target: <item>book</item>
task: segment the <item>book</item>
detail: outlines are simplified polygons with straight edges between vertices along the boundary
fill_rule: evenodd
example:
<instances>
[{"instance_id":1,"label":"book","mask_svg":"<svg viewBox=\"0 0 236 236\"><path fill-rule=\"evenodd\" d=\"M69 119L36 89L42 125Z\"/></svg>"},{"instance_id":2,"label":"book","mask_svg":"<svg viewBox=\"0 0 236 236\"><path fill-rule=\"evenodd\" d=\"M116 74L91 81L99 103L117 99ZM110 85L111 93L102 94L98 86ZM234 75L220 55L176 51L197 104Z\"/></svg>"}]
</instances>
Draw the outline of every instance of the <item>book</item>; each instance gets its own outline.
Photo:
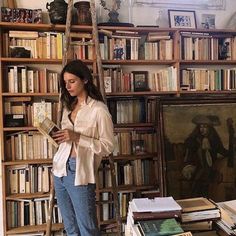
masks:
<instances>
[{"instance_id":1,"label":"book","mask_svg":"<svg viewBox=\"0 0 236 236\"><path fill-rule=\"evenodd\" d=\"M182 212L189 212L198 211L214 209L216 208L216 205L206 198L202 197L198 197L200 198L193 198L177 200L176 201L182 208Z\"/></svg>"},{"instance_id":2,"label":"book","mask_svg":"<svg viewBox=\"0 0 236 236\"><path fill-rule=\"evenodd\" d=\"M166 236L178 234L184 232L183 230L177 221L173 218L169 219L164 219L145 221L139 221L138 224L143 235L148 236Z\"/></svg>"},{"instance_id":3,"label":"book","mask_svg":"<svg viewBox=\"0 0 236 236\"><path fill-rule=\"evenodd\" d=\"M38 129L42 134L48 138L49 142L50 142L56 147L58 147L58 143L52 138L52 134L55 132L60 130L60 129L53 121L46 117L42 122L39 122L39 125L37 127Z\"/></svg>"},{"instance_id":4,"label":"book","mask_svg":"<svg viewBox=\"0 0 236 236\"><path fill-rule=\"evenodd\" d=\"M181 226L186 232L187 230L194 231L198 231L202 230L200 231L207 230L212 230L212 221L210 220L206 220L208 221L193 222L187 223L189 222L181 224Z\"/></svg>"},{"instance_id":5,"label":"book","mask_svg":"<svg viewBox=\"0 0 236 236\"><path fill-rule=\"evenodd\" d=\"M177 211L181 211L182 208L181 207L173 198L174 197L157 197L153 199L143 198L135 198L131 201L134 203L134 212L163 212L176 210Z\"/></svg>"},{"instance_id":6,"label":"book","mask_svg":"<svg viewBox=\"0 0 236 236\"><path fill-rule=\"evenodd\" d=\"M190 212L186 212L181 214L181 221L184 222L191 222L205 220L216 220L220 218L221 214L219 209L209 209L211 210L196 211Z\"/></svg>"}]
</instances>

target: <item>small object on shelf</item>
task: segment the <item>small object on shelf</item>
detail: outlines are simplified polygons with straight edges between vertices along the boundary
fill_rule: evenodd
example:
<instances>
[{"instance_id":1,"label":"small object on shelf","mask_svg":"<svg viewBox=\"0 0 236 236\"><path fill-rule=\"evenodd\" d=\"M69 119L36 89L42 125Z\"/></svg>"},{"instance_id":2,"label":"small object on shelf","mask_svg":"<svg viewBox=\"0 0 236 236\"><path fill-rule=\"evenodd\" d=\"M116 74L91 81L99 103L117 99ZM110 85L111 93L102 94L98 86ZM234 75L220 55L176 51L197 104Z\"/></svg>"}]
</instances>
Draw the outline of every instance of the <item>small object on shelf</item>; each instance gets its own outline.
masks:
<instances>
[{"instance_id":1,"label":"small object on shelf","mask_svg":"<svg viewBox=\"0 0 236 236\"><path fill-rule=\"evenodd\" d=\"M110 4L111 5L110 8L106 5L110 5L109 4L109 1L107 1L101 0L100 3L102 7L106 10L108 10L109 21L108 22L116 23L119 22L118 15L119 17L119 13L116 11L120 9L121 1L119 0L112 0L112 2Z\"/></svg>"},{"instance_id":2,"label":"small object on shelf","mask_svg":"<svg viewBox=\"0 0 236 236\"><path fill-rule=\"evenodd\" d=\"M132 143L132 148L133 154L138 154L136 155L140 154L144 154L146 150L145 149L145 145L144 140L133 140Z\"/></svg>"},{"instance_id":3,"label":"small object on shelf","mask_svg":"<svg viewBox=\"0 0 236 236\"><path fill-rule=\"evenodd\" d=\"M17 46L11 46L10 49L10 56L14 58L30 58L31 56L31 50L26 48L27 47Z\"/></svg>"},{"instance_id":4,"label":"small object on shelf","mask_svg":"<svg viewBox=\"0 0 236 236\"><path fill-rule=\"evenodd\" d=\"M68 4L63 0L55 0L49 4L48 2L46 5L46 7L49 13L50 20L52 24L65 24L66 22L67 12L67 8Z\"/></svg>"},{"instance_id":5,"label":"small object on shelf","mask_svg":"<svg viewBox=\"0 0 236 236\"><path fill-rule=\"evenodd\" d=\"M168 10L169 24L171 28L190 28L195 29L197 28L196 19L195 11L181 10Z\"/></svg>"},{"instance_id":6,"label":"small object on shelf","mask_svg":"<svg viewBox=\"0 0 236 236\"><path fill-rule=\"evenodd\" d=\"M202 21L201 23L203 28L206 29L215 29L215 14L202 14Z\"/></svg>"},{"instance_id":7,"label":"small object on shelf","mask_svg":"<svg viewBox=\"0 0 236 236\"><path fill-rule=\"evenodd\" d=\"M6 127L23 127L25 125L24 120L25 118L23 114L6 114L4 117L5 122L4 123Z\"/></svg>"},{"instance_id":8,"label":"small object on shelf","mask_svg":"<svg viewBox=\"0 0 236 236\"><path fill-rule=\"evenodd\" d=\"M147 91L149 90L148 85L148 72L146 71L134 71L132 72L133 74L134 91L136 92L139 91Z\"/></svg>"},{"instance_id":9,"label":"small object on shelf","mask_svg":"<svg viewBox=\"0 0 236 236\"><path fill-rule=\"evenodd\" d=\"M42 23L42 9L34 9L16 8L1 7L1 21L4 22L9 22L26 23Z\"/></svg>"},{"instance_id":10,"label":"small object on shelf","mask_svg":"<svg viewBox=\"0 0 236 236\"><path fill-rule=\"evenodd\" d=\"M119 13L117 12L120 8L121 4L121 0L112 0L108 1L100 0L100 4L103 8L109 12L108 14L109 18L108 22L103 22L98 24L98 26L118 26L129 27L133 27L134 25L132 23L120 22L118 18L119 17Z\"/></svg>"},{"instance_id":11,"label":"small object on shelf","mask_svg":"<svg viewBox=\"0 0 236 236\"><path fill-rule=\"evenodd\" d=\"M79 25L91 25L92 23L90 8L90 4L89 1L79 1L81 2L76 2L74 5L75 8L77 9L78 21L77 21Z\"/></svg>"}]
</instances>

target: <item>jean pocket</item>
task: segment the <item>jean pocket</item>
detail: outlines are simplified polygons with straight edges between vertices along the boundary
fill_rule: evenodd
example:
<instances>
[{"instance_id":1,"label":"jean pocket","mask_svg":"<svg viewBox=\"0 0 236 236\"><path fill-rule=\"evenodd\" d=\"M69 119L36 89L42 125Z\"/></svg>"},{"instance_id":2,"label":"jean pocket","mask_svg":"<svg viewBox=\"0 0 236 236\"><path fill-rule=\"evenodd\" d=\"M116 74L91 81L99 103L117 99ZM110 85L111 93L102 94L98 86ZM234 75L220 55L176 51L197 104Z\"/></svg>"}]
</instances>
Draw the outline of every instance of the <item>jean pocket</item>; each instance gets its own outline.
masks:
<instances>
[{"instance_id":1,"label":"jean pocket","mask_svg":"<svg viewBox=\"0 0 236 236\"><path fill-rule=\"evenodd\" d=\"M76 159L74 158L70 158L68 162L68 170L73 173L75 173L76 169Z\"/></svg>"}]
</instances>

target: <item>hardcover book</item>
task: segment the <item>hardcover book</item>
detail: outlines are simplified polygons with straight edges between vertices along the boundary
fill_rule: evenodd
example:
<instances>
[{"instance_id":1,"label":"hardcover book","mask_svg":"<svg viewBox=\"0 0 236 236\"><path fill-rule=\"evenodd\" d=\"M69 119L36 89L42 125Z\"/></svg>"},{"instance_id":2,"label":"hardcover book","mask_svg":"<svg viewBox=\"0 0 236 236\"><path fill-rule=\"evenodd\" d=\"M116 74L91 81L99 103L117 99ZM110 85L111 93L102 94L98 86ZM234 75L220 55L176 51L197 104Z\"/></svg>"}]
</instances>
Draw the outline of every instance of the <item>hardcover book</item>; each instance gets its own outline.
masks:
<instances>
[{"instance_id":1,"label":"hardcover book","mask_svg":"<svg viewBox=\"0 0 236 236\"><path fill-rule=\"evenodd\" d=\"M211 201L206 198L202 197L198 197L200 198L193 198L177 200L176 202L182 207L182 212L185 212L200 211L214 209L216 208L216 205L211 202Z\"/></svg>"},{"instance_id":2,"label":"hardcover book","mask_svg":"<svg viewBox=\"0 0 236 236\"><path fill-rule=\"evenodd\" d=\"M49 142L50 142L56 147L58 147L58 143L52 138L53 133L60 130L60 129L53 121L46 117L43 121L39 123L38 127L37 127L40 132L45 136L48 138Z\"/></svg>"},{"instance_id":3,"label":"hardcover book","mask_svg":"<svg viewBox=\"0 0 236 236\"><path fill-rule=\"evenodd\" d=\"M184 232L180 225L177 222L174 218L170 218L172 219L164 219L145 221L139 221L138 223L140 227L140 229L143 235L148 236L168 236L177 234L182 233Z\"/></svg>"}]
</instances>

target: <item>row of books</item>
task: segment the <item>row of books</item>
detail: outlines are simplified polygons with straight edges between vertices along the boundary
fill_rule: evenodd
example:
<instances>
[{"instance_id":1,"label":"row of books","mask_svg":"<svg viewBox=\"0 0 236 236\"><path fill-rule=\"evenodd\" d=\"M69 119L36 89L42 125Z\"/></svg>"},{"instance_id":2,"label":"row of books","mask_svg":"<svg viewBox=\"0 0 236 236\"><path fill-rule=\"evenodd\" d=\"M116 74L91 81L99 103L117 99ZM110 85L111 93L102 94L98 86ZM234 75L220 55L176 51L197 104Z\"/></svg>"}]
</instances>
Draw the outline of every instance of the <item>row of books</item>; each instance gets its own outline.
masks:
<instances>
[{"instance_id":1,"label":"row of books","mask_svg":"<svg viewBox=\"0 0 236 236\"><path fill-rule=\"evenodd\" d=\"M156 106L157 104L155 99L147 99L149 100L141 99L135 99L131 98L126 100L118 99L120 100L109 99L108 102L108 107L110 112L112 116L113 122L115 124L125 124L134 122L135 123L150 123L155 122L156 115L157 115L156 111Z\"/></svg>"},{"instance_id":2,"label":"row of books","mask_svg":"<svg viewBox=\"0 0 236 236\"><path fill-rule=\"evenodd\" d=\"M40 225L47 222L46 221L49 213L49 198L40 198L36 199L25 199L14 200L7 201L7 212L10 214L7 214L8 219L7 220L9 229L10 228L12 228L30 225L32 226L35 225ZM57 205L58 204L55 204L53 209L52 222L55 223L62 223L62 219L60 211Z\"/></svg>"},{"instance_id":3,"label":"row of books","mask_svg":"<svg viewBox=\"0 0 236 236\"><path fill-rule=\"evenodd\" d=\"M229 90L235 90L236 88L236 69L234 68L227 69L195 68L191 68L187 69L181 70L181 75L182 73L180 85L181 89L185 90L189 90L196 91L196 90L201 91L207 90L208 91Z\"/></svg>"},{"instance_id":4,"label":"row of books","mask_svg":"<svg viewBox=\"0 0 236 236\"><path fill-rule=\"evenodd\" d=\"M111 219L113 219L115 216L115 211L113 201L113 197L111 193L107 192L103 192L101 195L102 208L101 215L101 219L104 221ZM120 208L120 212L119 213L121 217L126 217L127 213L128 204L129 202L133 197L133 193L131 192L132 193L119 192L118 195L119 204Z\"/></svg>"},{"instance_id":5,"label":"row of books","mask_svg":"<svg viewBox=\"0 0 236 236\"><path fill-rule=\"evenodd\" d=\"M33 126L37 127L41 121L45 118L45 116L54 121L56 121L57 120L58 102L53 102L55 101L49 102L43 100L40 102L32 102L30 97L19 97L19 99L10 98L6 98L4 102L4 110L5 118L4 122L7 127L8 125L7 121L7 117L6 115L23 115L24 119L24 123L20 126ZM24 99L24 98L28 98L29 99ZM13 117L14 120L14 116Z\"/></svg>"},{"instance_id":6,"label":"row of books","mask_svg":"<svg viewBox=\"0 0 236 236\"><path fill-rule=\"evenodd\" d=\"M7 85L6 92L15 93L48 93L46 92L53 93L58 93L59 91L59 77L57 72L50 71L46 68L42 69L43 70L33 69L28 67L24 65L18 65L16 66L8 66L7 69L8 73L6 73L7 75Z\"/></svg>"},{"instance_id":7,"label":"row of books","mask_svg":"<svg viewBox=\"0 0 236 236\"><path fill-rule=\"evenodd\" d=\"M61 32L48 32L26 31L15 31L13 30L3 34L5 46L4 52L4 56L9 57L22 57L33 58L56 59L62 59L63 52L64 48L64 41L65 34ZM93 60L93 47L92 38L91 34L85 33L71 33L71 42L68 54L70 58L71 57L79 59L86 59Z\"/></svg>"},{"instance_id":8,"label":"row of books","mask_svg":"<svg viewBox=\"0 0 236 236\"><path fill-rule=\"evenodd\" d=\"M7 194L27 193L48 192L49 192L50 188L51 176L51 170L52 166L50 165L20 165L16 166L12 166L7 168L7 176L10 180L8 185L7 188Z\"/></svg>"},{"instance_id":9,"label":"row of books","mask_svg":"<svg viewBox=\"0 0 236 236\"><path fill-rule=\"evenodd\" d=\"M191 36L187 35L187 36L183 34L182 45L182 59L185 60L235 60L236 56L235 50L236 44L236 38L235 36L229 37L217 37L209 35L193 35Z\"/></svg>"},{"instance_id":10,"label":"row of books","mask_svg":"<svg viewBox=\"0 0 236 236\"><path fill-rule=\"evenodd\" d=\"M173 60L173 39L169 39L165 40L163 39L157 42L145 42L144 45L144 60Z\"/></svg>"},{"instance_id":11,"label":"row of books","mask_svg":"<svg viewBox=\"0 0 236 236\"><path fill-rule=\"evenodd\" d=\"M27 160L48 159L52 159L56 151L56 149L50 141L44 136L40 133L36 131L29 131L27 132L22 132L8 135L6 139L6 160L12 160L10 161L21 160Z\"/></svg>"},{"instance_id":12,"label":"row of books","mask_svg":"<svg viewBox=\"0 0 236 236\"><path fill-rule=\"evenodd\" d=\"M126 131L120 132L115 135L115 141L116 139L115 148L113 154L114 156L123 155L132 155L130 154L136 155L152 153L156 153L157 151L157 145L155 141L157 137L157 134L151 130L150 132L143 130L141 131L129 131L131 132Z\"/></svg>"},{"instance_id":13,"label":"row of books","mask_svg":"<svg viewBox=\"0 0 236 236\"><path fill-rule=\"evenodd\" d=\"M173 39L168 35L159 35L164 32L151 32L147 34L138 34L138 32L114 32L106 30L100 30L100 43L101 53L102 59L109 60L169 60L173 60ZM163 33L166 34L166 32Z\"/></svg>"},{"instance_id":14,"label":"row of books","mask_svg":"<svg viewBox=\"0 0 236 236\"><path fill-rule=\"evenodd\" d=\"M168 67L157 70L155 72L141 71L124 72L121 68L113 66L112 68L105 67L104 69L105 93L118 92L126 92L149 91L177 91L177 71L175 66Z\"/></svg>"},{"instance_id":15,"label":"row of books","mask_svg":"<svg viewBox=\"0 0 236 236\"><path fill-rule=\"evenodd\" d=\"M116 162L114 163L115 167L115 172L117 185L120 186L128 185L130 186L153 185L153 181L155 178L155 172L153 160L145 159L138 159L134 160L128 161L126 163L122 162ZM103 188L110 187L112 186L111 177L111 172L110 165L107 163L102 163L102 167L100 168L98 176L99 176L99 188Z\"/></svg>"},{"instance_id":16,"label":"row of books","mask_svg":"<svg viewBox=\"0 0 236 236\"><path fill-rule=\"evenodd\" d=\"M111 114L113 118L113 122L116 124L131 123L144 123L146 120L146 112L149 112L145 110L145 101L142 99L131 99L129 100L115 100L109 101L109 105L108 106Z\"/></svg>"}]
</instances>

